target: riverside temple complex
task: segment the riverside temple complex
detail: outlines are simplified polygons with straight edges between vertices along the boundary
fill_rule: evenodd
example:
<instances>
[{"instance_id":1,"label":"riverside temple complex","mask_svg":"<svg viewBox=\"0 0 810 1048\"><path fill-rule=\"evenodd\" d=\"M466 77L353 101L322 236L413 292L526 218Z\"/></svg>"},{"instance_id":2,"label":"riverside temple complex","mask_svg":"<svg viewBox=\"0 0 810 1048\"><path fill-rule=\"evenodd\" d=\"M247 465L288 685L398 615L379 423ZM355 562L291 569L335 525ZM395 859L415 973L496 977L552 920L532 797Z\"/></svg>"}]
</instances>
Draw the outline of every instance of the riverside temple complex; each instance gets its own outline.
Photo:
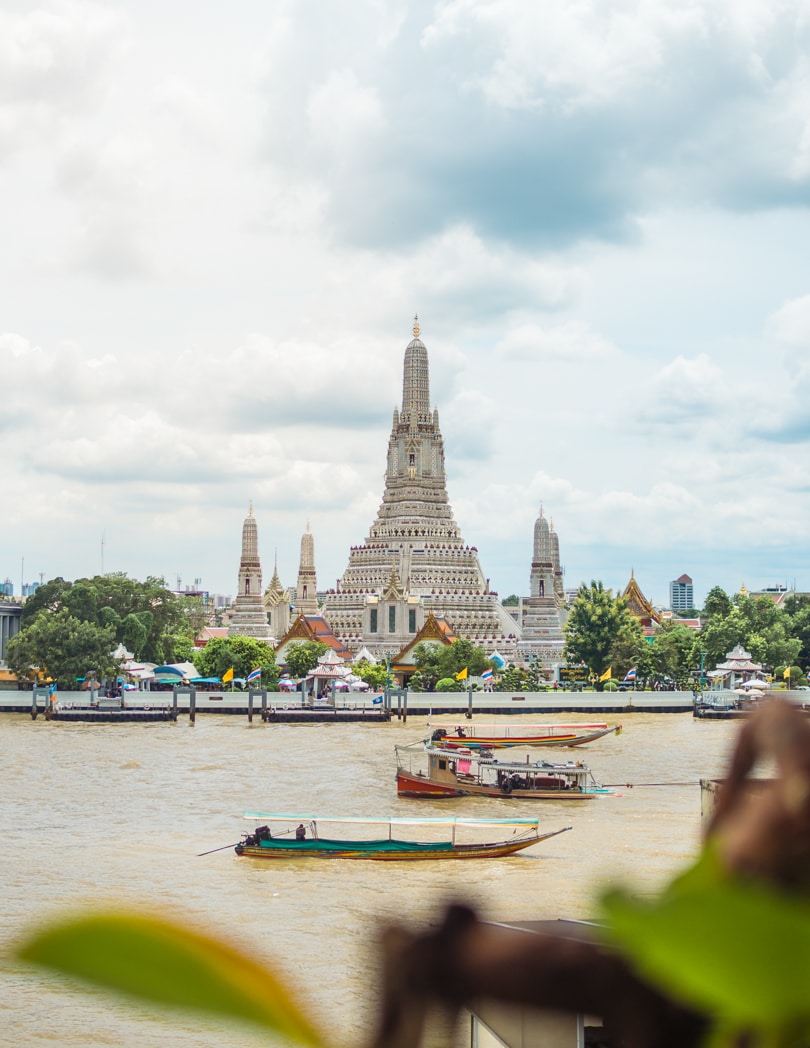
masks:
<instances>
[{"instance_id":1,"label":"riverside temple complex","mask_svg":"<svg viewBox=\"0 0 810 1048\"><path fill-rule=\"evenodd\" d=\"M323 638L328 629L341 649L355 656L362 651L378 660L410 650L421 639L464 638L507 661L536 662L549 669L562 660L565 607L558 538L541 510L535 525L528 595L512 613L501 605L480 565L477 548L466 543L448 500L444 448L437 407L431 405L428 354L415 317L412 339L405 348L401 407L394 409L386 460L385 485L380 506L363 542L350 548L347 566L334 591L315 596L314 542L309 525L303 538L297 587L285 592L276 572L262 598L267 626L279 651L292 641ZM256 637L256 584L261 575L255 543L255 523L251 512L244 529L239 595L230 632L240 633L243 622Z\"/></svg>"}]
</instances>

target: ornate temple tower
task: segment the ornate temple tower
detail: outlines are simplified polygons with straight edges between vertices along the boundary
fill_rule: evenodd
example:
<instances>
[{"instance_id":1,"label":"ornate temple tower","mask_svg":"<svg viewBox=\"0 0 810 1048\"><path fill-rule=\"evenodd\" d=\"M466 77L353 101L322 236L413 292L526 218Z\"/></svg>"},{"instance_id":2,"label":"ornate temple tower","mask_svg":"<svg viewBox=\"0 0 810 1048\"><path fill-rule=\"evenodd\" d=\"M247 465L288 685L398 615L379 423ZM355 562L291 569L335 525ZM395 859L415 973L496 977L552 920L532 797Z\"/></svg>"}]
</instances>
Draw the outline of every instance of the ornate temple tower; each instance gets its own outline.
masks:
<instances>
[{"instance_id":1,"label":"ornate temple tower","mask_svg":"<svg viewBox=\"0 0 810 1048\"><path fill-rule=\"evenodd\" d=\"M253 508L251 503L248 516L244 521L242 533L242 551L240 561L238 580L238 592L233 608L228 631L228 635L250 636L261 640L270 641L270 633L262 597L262 574L258 551L258 537L256 520L253 516Z\"/></svg>"},{"instance_id":2,"label":"ornate temple tower","mask_svg":"<svg viewBox=\"0 0 810 1048\"><path fill-rule=\"evenodd\" d=\"M299 568L296 593L295 608L296 613L307 615L318 615L317 588L317 583L314 556L314 540L308 522L301 540Z\"/></svg>"},{"instance_id":3,"label":"ornate temple tower","mask_svg":"<svg viewBox=\"0 0 810 1048\"><path fill-rule=\"evenodd\" d=\"M278 640L285 635L290 625L290 606L287 594L279 579L276 560L273 575L264 593L263 601L269 630L273 640Z\"/></svg>"},{"instance_id":4,"label":"ornate temple tower","mask_svg":"<svg viewBox=\"0 0 810 1048\"><path fill-rule=\"evenodd\" d=\"M395 408L388 444L384 492L376 518L363 545L351 548L348 565L334 592L327 595L324 612L334 632L350 650L364 645L377 656L408 643L426 620L429 611L448 620L456 636L466 638L488 650L513 651L519 627L501 607L480 567L476 548L465 545L448 500L443 439L440 432L438 411L430 407L428 355L415 317L412 339L405 349L401 410Z\"/></svg>"},{"instance_id":5,"label":"ornate temple tower","mask_svg":"<svg viewBox=\"0 0 810 1048\"><path fill-rule=\"evenodd\" d=\"M562 654L564 639L562 628L564 621L564 597L558 538L546 519L541 506L534 528L533 554L530 576L530 596L521 600L522 639L517 646L521 654L528 662L536 660L547 669L563 661Z\"/></svg>"}]
</instances>

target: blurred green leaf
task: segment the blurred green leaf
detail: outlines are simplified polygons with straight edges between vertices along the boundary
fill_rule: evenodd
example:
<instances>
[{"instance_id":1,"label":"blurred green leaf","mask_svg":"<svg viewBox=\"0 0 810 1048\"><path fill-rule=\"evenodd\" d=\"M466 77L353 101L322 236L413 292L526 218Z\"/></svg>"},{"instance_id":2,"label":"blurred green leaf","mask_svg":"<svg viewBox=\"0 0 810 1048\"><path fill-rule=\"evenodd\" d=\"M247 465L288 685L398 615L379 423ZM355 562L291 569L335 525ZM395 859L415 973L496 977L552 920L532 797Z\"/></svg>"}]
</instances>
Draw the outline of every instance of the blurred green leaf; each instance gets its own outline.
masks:
<instances>
[{"instance_id":1,"label":"blurred green leaf","mask_svg":"<svg viewBox=\"0 0 810 1048\"><path fill-rule=\"evenodd\" d=\"M810 1021L810 905L806 902L730 876L720 876L714 860L707 855L693 869L673 883L659 900L645 904L617 891L609 894L602 901L610 937L635 963L640 972L670 994L732 1026L753 1028L761 1032L793 1029Z\"/></svg>"},{"instance_id":2,"label":"blurred green leaf","mask_svg":"<svg viewBox=\"0 0 810 1048\"><path fill-rule=\"evenodd\" d=\"M290 1040L313 1046L325 1045L322 1036L315 1030L276 975L252 959L224 943L159 918L119 912L84 915L48 926L20 944L16 957L153 1003L197 1010L256 1023Z\"/></svg>"}]
</instances>

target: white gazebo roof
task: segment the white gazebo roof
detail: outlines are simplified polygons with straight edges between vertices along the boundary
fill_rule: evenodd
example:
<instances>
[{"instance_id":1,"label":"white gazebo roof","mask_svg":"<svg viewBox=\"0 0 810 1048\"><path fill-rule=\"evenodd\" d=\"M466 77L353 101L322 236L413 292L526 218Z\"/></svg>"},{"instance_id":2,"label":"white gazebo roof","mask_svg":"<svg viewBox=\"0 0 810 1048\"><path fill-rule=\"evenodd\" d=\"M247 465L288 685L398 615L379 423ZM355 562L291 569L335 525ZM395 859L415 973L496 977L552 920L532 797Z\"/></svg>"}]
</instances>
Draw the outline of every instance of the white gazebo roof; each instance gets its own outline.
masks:
<instances>
[{"instance_id":1,"label":"white gazebo roof","mask_svg":"<svg viewBox=\"0 0 810 1048\"><path fill-rule=\"evenodd\" d=\"M349 670L342 666L338 665L321 665L316 668L307 675L308 679L313 678L323 680L344 680L349 674Z\"/></svg>"},{"instance_id":2,"label":"white gazebo roof","mask_svg":"<svg viewBox=\"0 0 810 1048\"><path fill-rule=\"evenodd\" d=\"M726 654L726 661L718 664L717 669L723 669L738 672L754 672L762 670L762 665L752 661L751 653L747 652L739 643L733 649Z\"/></svg>"},{"instance_id":3,"label":"white gazebo roof","mask_svg":"<svg viewBox=\"0 0 810 1048\"><path fill-rule=\"evenodd\" d=\"M337 666L342 665L344 661L333 649L329 649L328 651L318 658L318 664L322 666Z\"/></svg>"}]
</instances>

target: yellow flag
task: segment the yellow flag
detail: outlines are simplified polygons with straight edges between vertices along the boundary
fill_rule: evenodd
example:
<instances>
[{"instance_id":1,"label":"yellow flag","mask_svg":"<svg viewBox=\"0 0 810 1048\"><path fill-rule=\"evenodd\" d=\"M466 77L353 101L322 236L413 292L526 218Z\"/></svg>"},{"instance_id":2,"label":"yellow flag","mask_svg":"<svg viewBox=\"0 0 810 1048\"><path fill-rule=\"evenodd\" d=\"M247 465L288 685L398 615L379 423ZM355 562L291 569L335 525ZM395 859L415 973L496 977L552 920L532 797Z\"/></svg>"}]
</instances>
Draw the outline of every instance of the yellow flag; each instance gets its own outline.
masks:
<instances>
[{"instance_id":1,"label":"yellow flag","mask_svg":"<svg viewBox=\"0 0 810 1048\"><path fill-rule=\"evenodd\" d=\"M608 667L608 668L599 678L599 682L604 682L610 679L612 675L612 667Z\"/></svg>"},{"instance_id":2,"label":"yellow flag","mask_svg":"<svg viewBox=\"0 0 810 1048\"><path fill-rule=\"evenodd\" d=\"M455 675L456 680L463 680L467 679L468 671L466 667L465 667Z\"/></svg>"},{"instance_id":3,"label":"yellow flag","mask_svg":"<svg viewBox=\"0 0 810 1048\"><path fill-rule=\"evenodd\" d=\"M226 683L232 680L234 676L234 668L232 667L223 674L221 679L222 683Z\"/></svg>"},{"instance_id":4,"label":"yellow flag","mask_svg":"<svg viewBox=\"0 0 810 1048\"><path fill-rule=\"evenodd\" d=\"M783 678L788 679L790 678L791 674L791 667L789 666L784 670L783 674Z\"/></svg>"}]
</instances>

